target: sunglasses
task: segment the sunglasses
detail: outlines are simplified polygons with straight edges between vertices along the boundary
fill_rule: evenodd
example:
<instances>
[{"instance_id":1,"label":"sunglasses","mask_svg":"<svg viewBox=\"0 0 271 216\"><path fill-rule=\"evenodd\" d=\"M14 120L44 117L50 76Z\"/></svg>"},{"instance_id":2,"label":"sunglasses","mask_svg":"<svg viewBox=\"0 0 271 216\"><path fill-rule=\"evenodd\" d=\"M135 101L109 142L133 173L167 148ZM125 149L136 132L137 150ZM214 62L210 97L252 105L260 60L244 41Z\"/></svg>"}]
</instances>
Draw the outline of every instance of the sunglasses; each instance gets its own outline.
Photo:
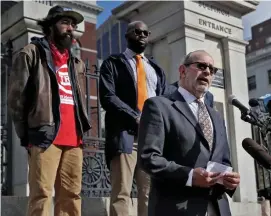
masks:
<instances>
[{"instance_id":1,"label":"sunglasses","mask_svg":"<svg viewBox=\"0 0 271 216\"><path fill-rule=\"evenodd\" d=\"M194 62L190 63L184 64L185 66L189 66L193 64L196 64L196 67L201 70L204 71L208 68L209 68L209 70L212 75L215 74L216 74L216 73L218 69L219 68L214 67L211 65L205 63L199 62Z\"/></svg>"},{"instance_id":2,"label":"sunglasses","mask_svg":"<svg viewBox=\"0 0 271 216\"><path fill-rule=\"evenodd\" d=\"M143 32L143 36L148 37L151 33L151 32L146 30L134 29L133 31L135 35L140 36L142 35Z\"/></svg>"}]
</instances>

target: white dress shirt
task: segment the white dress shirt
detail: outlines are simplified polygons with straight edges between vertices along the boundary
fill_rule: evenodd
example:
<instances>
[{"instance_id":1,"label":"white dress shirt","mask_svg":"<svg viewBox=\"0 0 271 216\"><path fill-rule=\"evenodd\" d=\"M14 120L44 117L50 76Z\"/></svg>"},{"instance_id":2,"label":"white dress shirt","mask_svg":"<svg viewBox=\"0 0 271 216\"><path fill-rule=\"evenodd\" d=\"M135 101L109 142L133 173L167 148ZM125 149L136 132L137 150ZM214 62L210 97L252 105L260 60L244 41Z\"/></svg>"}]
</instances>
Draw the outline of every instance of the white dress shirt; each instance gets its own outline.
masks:
<instances>
[{"instance_id":1,"label":"white dress shirt","mask_svg":"<svg viewBox=\"0 0 271 216\"><path fill-rule=\"evenodd\" d=\"M190 108L197 120L198 122L198 103L196 102L197 98L185 89L180 86L179 86L178 90L181 95L182 95L189 106ZM186 183L186 186L192 186L192 182L193 172L194 169L192 169L189 173L189 177ZM204 103L204 95L203 97L199 99ZM212 130L213 128L213 127L211 119L210 119Z\"/></svg>"}]
</instances>

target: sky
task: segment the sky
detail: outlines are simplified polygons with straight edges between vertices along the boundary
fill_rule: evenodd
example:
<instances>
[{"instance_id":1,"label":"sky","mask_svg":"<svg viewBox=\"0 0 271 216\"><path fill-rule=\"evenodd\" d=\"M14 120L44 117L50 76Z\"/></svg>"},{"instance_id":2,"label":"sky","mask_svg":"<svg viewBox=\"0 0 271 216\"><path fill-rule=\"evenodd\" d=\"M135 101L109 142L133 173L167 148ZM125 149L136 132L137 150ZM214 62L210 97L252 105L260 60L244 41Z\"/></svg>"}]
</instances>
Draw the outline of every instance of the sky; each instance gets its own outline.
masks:
<instances>
[{"instance_id":1,"label":"sky","mask_svg":"<svg viewBox=\"0 0 271 216\"><path fill-rule=\"evenodd\" d=\"M270 14L271 4L271 0L267 0L269 1L260 1L259 5L257 6L256 11L252 12L251 13L244 16L242 20L243 20L244 30L244 39L247 40L251 38L251 27L270 18L271 18L271 12ZM97 29L111 14L111 10L120 5L124 1L97 1L97 4L103 8L104 8L104 11L98 16Z\"/></svg>"},{"instance_id":2,"label":"sky","mask_svg":"<svg viewBox=\"0 0 271 216\"><path fill-rule=\"evenodd\" d=\"M122 1L97 1L97 4L103 8L103 12L102 13L98 15L97 20L97 29L111 14L111 10L115 8L120 5L120 4L124 2Z\"/></svg>"},{"instance_id":3,"label":"sky","mask_svg":"<svg viewBox=\"0 0 271 216\"><path fill-rule=\"evenodd\" d=\"M271 12L270 14L271 8L271 2L270 0L268 1L260 1L260 3L257 7L255 11L250 13L242 17L244 28L244 39L248 39L251 38L251 27L264 21L271 18Z\"/></svg>"}]
</instances>

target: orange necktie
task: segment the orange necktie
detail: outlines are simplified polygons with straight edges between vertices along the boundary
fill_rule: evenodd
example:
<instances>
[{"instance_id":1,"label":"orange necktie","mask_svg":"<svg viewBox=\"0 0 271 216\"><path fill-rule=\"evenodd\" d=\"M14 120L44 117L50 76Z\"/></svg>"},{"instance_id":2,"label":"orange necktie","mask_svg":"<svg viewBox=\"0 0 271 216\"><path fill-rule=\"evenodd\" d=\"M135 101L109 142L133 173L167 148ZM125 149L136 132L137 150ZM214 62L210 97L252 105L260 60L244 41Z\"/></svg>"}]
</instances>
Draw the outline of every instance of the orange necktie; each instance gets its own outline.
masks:
<instances>
[{"instance_id":1,"label":"orange necktie","mask_svg":"<svg viewBox=\"0 0 271 216\"><path fill-rule=\"evenodd\" d=\"M136 59L137 77L137 105L139 110L142 111L145 100L148 98L147 87L146 78L146 74L145 72L143 63L141 55L135 55Z\"/></svg>"}]
</instances>

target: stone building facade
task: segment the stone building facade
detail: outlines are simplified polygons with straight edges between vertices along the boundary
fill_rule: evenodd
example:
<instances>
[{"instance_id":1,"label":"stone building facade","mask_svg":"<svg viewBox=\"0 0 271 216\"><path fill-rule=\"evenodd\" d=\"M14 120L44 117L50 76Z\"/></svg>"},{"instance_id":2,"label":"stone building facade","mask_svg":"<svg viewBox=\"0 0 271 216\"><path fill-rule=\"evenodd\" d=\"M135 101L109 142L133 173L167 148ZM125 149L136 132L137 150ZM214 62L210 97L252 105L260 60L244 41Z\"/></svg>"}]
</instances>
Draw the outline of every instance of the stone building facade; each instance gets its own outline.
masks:
<instances>
[{"instance_id":1,"label":"stone building facade","mask_svg":"<svg viewBox=\"0 0 271 216\"><path fill-rule=\"evenodd\" d=\"M271 18L265 21L254 26L252 26L251 30L252 34L252 38L249 43L246 47L246 60L248 81L249 98L258 98L266 94L271 93Z\"/></svg>"}]
</instances>

